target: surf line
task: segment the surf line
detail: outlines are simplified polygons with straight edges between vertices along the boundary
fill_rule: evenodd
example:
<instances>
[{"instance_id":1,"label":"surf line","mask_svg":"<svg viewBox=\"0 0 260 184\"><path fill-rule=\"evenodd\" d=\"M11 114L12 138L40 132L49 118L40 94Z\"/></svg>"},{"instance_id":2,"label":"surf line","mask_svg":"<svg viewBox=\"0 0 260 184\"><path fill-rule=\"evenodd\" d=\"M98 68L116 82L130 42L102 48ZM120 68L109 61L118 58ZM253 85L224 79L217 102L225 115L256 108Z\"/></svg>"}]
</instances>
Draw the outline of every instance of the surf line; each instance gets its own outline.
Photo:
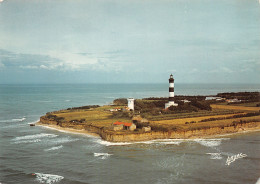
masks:
<instances>
[{"instance_id":1,"label":"surf line","mask_svg":"<svg viewBox=\"0 0 260 184\"><path fill-rule=\"evenodd\" d=\"M226 164L225 165L229 166L231 163L238 159L242 158L247 157L247 155L242 153L240 153L232 156L228 156L227 161L226 159Z\"/></svg>"}]
</instances>

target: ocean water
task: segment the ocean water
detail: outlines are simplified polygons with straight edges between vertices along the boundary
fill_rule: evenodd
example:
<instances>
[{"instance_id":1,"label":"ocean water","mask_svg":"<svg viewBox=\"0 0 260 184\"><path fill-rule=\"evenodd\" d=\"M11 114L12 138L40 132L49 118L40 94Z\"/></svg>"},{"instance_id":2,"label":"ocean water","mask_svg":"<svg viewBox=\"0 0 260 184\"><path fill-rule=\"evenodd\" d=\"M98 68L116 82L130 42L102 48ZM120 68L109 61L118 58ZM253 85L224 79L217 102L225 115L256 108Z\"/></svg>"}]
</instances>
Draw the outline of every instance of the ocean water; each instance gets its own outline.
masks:
<instances>
[{"instance_id":1,"label":"ocean water","mask_svg":"<svg viewBox=\"0 0 260 184\"><path fill-rule=\"evenodd\" d=\"M255 184L260 176L260 132L255 132L230 135L208 139L182 140L158 140L134 143L112 143L104 141L99 138L86 135L63 132L38 126L31 128L28 124L36 121L47 112L72 107L93 104L103 105L111 103L115 98L124 97L142 98L147 97L166 97L168 93L168 84L112 84L34 85L0 85L0 184L33 184L44 183L48 184L59 183L69 184L124 183L128 184L137 183L147 184L154 183L158 184L181 183L207 184L211 183L232 184ZM212 95L221 92L254 91L260 91L260 85L221 85L193 84L175 84L175 95Z\"/></svg>"}]
</instances>

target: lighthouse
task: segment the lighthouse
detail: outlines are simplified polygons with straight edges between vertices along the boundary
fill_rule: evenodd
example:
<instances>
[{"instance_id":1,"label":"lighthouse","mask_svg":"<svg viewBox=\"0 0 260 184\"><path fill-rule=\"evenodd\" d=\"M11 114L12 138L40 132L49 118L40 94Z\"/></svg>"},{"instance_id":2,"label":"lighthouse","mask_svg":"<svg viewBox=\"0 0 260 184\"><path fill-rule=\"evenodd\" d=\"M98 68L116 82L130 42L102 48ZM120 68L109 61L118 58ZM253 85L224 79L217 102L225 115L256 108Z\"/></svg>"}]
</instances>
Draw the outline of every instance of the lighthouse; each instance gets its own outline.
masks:
<instances>
[{"instance_id":1,"label":"lighthouse","mask_svg":"<svg viewBox=\"0 0 260 184\"><path fill-rule=\"evenodd\" d=\"M129 110L134 110L134 98L130 98L126 99L128 100L128 106Z\"/></svg>"},{"instance_id":2,"label":"lighthouse","mask_svg":"<svg viewBox=\"0 0 260 184\"><path fill-rule=\"evenodd\" d=\"M171 73L169 80L169 99L168 103L165 104L165 109L166 109L171 106L178 106L178 104L176 103L174 103L174 79L172 74Z\"/></svg>"}]
</instances>

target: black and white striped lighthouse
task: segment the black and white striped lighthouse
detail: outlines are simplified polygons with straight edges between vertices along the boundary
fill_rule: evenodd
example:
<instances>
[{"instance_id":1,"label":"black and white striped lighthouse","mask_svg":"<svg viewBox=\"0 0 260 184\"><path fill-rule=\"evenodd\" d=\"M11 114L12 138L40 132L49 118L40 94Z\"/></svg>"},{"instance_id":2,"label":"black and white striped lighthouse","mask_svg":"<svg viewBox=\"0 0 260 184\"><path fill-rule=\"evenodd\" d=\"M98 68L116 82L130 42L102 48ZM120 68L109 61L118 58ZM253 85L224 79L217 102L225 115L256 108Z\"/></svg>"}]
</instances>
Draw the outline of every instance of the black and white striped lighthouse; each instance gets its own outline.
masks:
<instances>
[{"instance_id":1,"label":"black and white striped lighthouse","mask_svg":"<svg viewBox=\"0 0 260 184\"><path fill-rule=\"evenodd\" d=\"M174 79L172 74L171 73L169 80L169 99L168 103L165 104L165 109L166 109L171 106L178 106L178 104L174 103Z\"/></svg>"}]
</instances>

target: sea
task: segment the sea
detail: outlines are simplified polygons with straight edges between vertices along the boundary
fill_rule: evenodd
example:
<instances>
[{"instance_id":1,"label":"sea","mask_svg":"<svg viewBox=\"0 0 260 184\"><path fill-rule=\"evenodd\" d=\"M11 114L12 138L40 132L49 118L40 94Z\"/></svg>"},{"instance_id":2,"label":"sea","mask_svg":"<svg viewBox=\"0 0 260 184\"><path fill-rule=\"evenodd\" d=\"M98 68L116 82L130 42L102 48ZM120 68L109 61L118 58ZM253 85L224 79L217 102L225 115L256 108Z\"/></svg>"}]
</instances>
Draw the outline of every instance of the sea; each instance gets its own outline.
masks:
<instances>
[{"instance_id":1,"label":"sea","mask_svg":"<svg viewBox=\"0 0 260 184\"><path fill-rule=\"evenodd\" d=\"M48 112L73 107L88 105L102 105L111 104L115 98L125 98L168 97L168 84L18 84L1 84L0 89L0 184L93 184L167 184L251 184L260 183L260 132L250 132L226 135L204 139L196 139L192 140L178 139L156 140L132 143L121 142L113 143L88 135L66 132L39 126L32 127L27 124L37 122L41 116ZM215 95L220 92L260 91L260 84L175 84L175 95Z\"/></svg>"}]
</instances>

